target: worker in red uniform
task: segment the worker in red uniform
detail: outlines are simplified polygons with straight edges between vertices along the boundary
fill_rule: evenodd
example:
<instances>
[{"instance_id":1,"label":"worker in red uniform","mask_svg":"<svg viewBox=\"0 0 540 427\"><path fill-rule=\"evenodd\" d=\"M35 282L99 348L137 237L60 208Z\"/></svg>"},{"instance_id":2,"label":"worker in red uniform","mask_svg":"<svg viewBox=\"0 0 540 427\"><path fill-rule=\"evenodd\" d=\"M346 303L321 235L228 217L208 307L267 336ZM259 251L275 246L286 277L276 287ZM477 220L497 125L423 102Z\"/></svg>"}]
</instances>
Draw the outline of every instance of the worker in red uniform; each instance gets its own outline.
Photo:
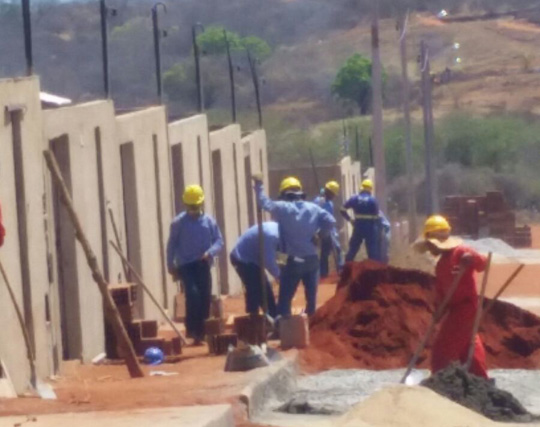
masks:
<instances>
[{"instance_id":1,"label":"worker in red uniform","mask_svg":"<svg viewBox=\"0 0 540 427\"><path fill-rule=\"evenodd\" d=\"M486 266L486 258L463 244L460 238L450 236L451 228L447 220L438 214L428 218L424 227L423 238L415 243L415 248L421 252L430 252L434 257L439 257L436 267L436 304L441 304L452 286L455 277L463 267L464 272L456 289L447 306L446 311L442 317L443 321L432 348L431 371L434 373L443 369L453 362L458 361L465 365L468 354L474 322L478 306L479 299L476 287L475 272L482 272ZM481 377L488 378L487 372L485 350L480 337L476 334L474 353L470 369L471 373Z\"/></svg>"},{"instance_id":2,"label":"worker in red uniform","mask_svg":"<svg viewBox=\"0 0 540 427\"><path fill-rule=\"evenodd\" d=\"M0 207L0 247L3 245L5 236L5 229L3 225L2 215L1 206Z\"/></svg>"}]
</instances>

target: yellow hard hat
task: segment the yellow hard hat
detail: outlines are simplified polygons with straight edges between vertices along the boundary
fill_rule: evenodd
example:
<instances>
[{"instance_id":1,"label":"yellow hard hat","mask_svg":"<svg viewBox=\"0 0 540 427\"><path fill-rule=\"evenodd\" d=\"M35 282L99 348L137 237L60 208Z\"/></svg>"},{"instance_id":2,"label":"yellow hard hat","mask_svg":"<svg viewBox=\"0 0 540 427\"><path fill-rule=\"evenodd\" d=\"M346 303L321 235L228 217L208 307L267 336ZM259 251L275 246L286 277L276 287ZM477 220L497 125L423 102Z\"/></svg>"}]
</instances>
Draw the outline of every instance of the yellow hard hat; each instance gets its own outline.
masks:
<instances>
[{"instance_id":1,"label":"yellow hard hat","mask_svg":"<svg viewBox=\"0 0 540 427\"><path fill-rule=\"evenodd\" d=\"M201 205L204 201L204 192L200 185L190 185L185 188L183 195L183 200L186 205Z\"/></svg>"},{"instance_id":2,"label":"yellow hard hat","mask_svg":"<svg viewBox=\"0 0 540 427\"><path fill-rule=\"evenodd\" d=\"M428 238L431 233L435 233L440 232L450 233L451 229L450 225L446 218L440 215L434 215L429 217L426 221L424 225L424 231L423 229L424 238Z\"/></svg>"},{"instance_id":3,"label":"yellow hard hat","mask_svg":"<svg viewBox=\"0 0 540 427\"><path fill-rule=\"evenodd\" d=\"M361 185L361 189L363 190L372 191L373 189L373 184L372 180L368 179L366 179L362 181Z\"/></svg>"},{"instance_id":4,"label":"yellow hard hat","mask_svg":"<svg viewBox=\"0 0 540 427\"><path fill-rule=\"evenodd\" d=\"M331 192L336 196L340 195L339 194L340 186L336 181L330 181L326 183L325 188L327 190Z\"/></svg>"},{"instance_id":5,"label":"yellow hard hat","mask_svg":"<svg viewBox=\"0 0 540 427\"><path fill-rule=\"evenodd\" d=\"M300 181L295 177L288 177L284 179L283 179L280 185L279 192L281 193L292 188L296 188L300 190L302 190L302 186Z\"/></svg>"}]
</instances>

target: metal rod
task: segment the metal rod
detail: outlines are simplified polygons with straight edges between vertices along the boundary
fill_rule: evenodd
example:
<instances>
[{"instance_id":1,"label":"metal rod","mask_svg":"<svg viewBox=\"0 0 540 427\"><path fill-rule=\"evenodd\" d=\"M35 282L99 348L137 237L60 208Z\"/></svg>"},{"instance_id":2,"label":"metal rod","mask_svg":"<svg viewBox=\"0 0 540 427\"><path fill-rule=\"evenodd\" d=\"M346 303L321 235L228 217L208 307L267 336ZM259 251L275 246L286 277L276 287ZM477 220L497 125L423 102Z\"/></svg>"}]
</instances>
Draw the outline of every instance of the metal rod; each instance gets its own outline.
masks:
<instances>
[{"instance_id":1,"label":"metal rod","mask_svg":"<svg viewBox=\"0 0 540 427\"><path fill-rule=\"evenodd\" d=\"M488 279L491 265L492 257L492 252L489 252L488 255L486 266L482 282L481 290L478 303L478 306L473 325L472 333L467 355L467 358L464 367L467 372L470 368L474 353L475 343L475 339L478 332L479 327L483 312L483 306L487 284Z\"/></svg>"},{"instance_id":2,"label":"metal rod","mask_svg":"<svg viewBox=\"0 0 540 427\"><path fill-rule=\"evenodd\" d=\"M25 46L26 68L26 75L29 76L33 75L34 70L33 67L33 59L32 36L31 19L30 0L22 0L22 14L23 20L24 40Z\"/></svg>"},{"instance_id":3,"label":"metal rod","mask_svg":"<svg viewBox=\"0 0 540 427\"><path fill-rule=\"evenodd\" d=\"M204 27L199 23L192 26L192 39L195 67L196 81L198 101L198 111L203 112L205 108L204 98L203 81L201 70L200 56L200 52L197 40L197 28L202 28L204 31Z\"/></svg>"},{"instance_id":4,"label":"metal rod","mask_svg":"<svg viewBox=\"0 0 540 427\"><path fill-rule=\"evenodd\" d=\"M246 49L249 64L253 82L256 100L257 109L258 115L258 120L259 128L263 127L262 107L261 104L260 89L259 78L256 65L256 60L253 58L249 49Z\"/></svg>"},{"instance_id":5,"label":"metal rod","mask_svg":"<svg viewBox=\"0 0 540 427\"><path fill-rule=\"evenodd\" d=\"M231 108L232 122L235 123L237 122L237 109L236 104L235 83L234 68L231 53L230 46L230 42L227 35L227 32L224 28L223 32L224 38L226 44L226 48L228 61L229 74L231 97Z\"/></svg>"},{"instance_id":6,"label":"metal rod","mask_svg":"<svg viewBox=\"0 0 540 427\"><path fill-rule=\"evenodd\" d=\"M166 6L162 3L156 3L152 8L153 35L155 56L156 81L157 85L157 95L159 104L163 104L162 81L161 58L161 35L159 26L158 7L161 5L166 13Z\"/></svg>"},{"instance_id":7,"label":"metal rod","mask_svg":"<svg viewBox=\"0 0 540 427\"><path fill-rule=\"evenodd\" d=\"M108 15L108 9L106 5L105 0L100 0L100 6L101 28L102 50L103 79L103 85L105 97L108 98L110 97L109 64L108 41L107 21Z\"/></svg>"}]
</instances>

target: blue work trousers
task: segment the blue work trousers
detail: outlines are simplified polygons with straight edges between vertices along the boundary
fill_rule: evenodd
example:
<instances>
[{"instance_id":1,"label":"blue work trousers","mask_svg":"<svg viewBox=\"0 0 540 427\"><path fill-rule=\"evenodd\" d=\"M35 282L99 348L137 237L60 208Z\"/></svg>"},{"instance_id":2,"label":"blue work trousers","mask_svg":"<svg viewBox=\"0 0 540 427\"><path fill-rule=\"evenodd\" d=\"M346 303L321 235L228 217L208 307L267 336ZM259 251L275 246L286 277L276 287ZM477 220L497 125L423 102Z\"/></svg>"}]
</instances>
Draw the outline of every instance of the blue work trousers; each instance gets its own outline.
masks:
<instances>
[{"instance_id":1,"label":"blue work trousers","mask_svg":"<svg viewBox=\"0 0 540 427\"><path fill-rule=\"evenodd\" d=\"M291 308L292 300L296 292L299 282L303 281L306 301L306 313L310 315L314 314L316 309L317 290L319 275L319 262L317 254L303 258L289 256L286 264L283 268L281 272L280 288L278 302L278 314L282 316L287 316L291 315Z\"/></svg>"},{"instance_id":2,"label":"blue work trousers","mask_svg":"<svg viewBox=\"0 0 540 427\"><path fill-rule=\"evenodd\" d=\"M231 256L231 262L234 267L244 286L245 290L245 296L246 312L250 314L257 314L259 311L259 307L263 308L263 302L261 280L261 268L257 265L253 263L247 263L241 262ZM277 316L277 310L274 293L271 285L265 273L265 282L267 299L268 313L273 319Z\"/></svg>"},{"instance_id":3,"label":"blue work trousers","mask_svg":"<svg viewBox=\"0 0 540 427\"><path fill-rule=\"evenodd\" d=\"M361 247L362 243L365 242L368 258L376 261L380 261L380 225L378 220L363 219L361 220L355 220L353 228L353 233L349 243L349 249L345 259L348 262L353 261Z\"/></svg>"},{"instance_id":4,"label":"blue work trousers","mask_svg":"<svg viewBox=\"0 0 540 427\"><path fill-rule=\"evenodd\" d=\"M206 261L201 260L180 266L178 270L179 276L184 286L186 302L186 318L185 323L187 335L195 339L202 340L205 334L205 320L209 318L211 299L211 292L212 282L211 277L210 264Z\"/></svg>"},{"instance_id":5,"label":"blue work trousers","mask_svg":"<svg viewBox=\"0 0 540 427\"><path fill-rule=\"evenodd\" d=\"M341 270L343 264L342 257L342 253L341 248L338 237L337 232L333 231L331 235L324 236L321 240L320 270L320 277L323 278L328 277L329 271L329 257L333 256L336 264L336 268L338 272Z\"/></svg>"}]
</instances>

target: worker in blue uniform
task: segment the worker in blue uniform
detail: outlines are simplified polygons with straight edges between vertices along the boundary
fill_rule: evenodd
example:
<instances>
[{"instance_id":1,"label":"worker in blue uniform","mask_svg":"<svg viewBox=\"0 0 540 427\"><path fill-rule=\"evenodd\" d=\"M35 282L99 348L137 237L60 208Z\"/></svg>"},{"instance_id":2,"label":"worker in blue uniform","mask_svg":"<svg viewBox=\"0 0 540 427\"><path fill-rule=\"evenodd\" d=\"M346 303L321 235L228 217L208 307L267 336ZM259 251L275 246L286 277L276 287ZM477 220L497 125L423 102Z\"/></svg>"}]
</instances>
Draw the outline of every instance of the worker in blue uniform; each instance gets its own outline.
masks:
<instances>
[{"instance_id":1,"label":"worker in blue uniform","mask_svg":"<svg viewBox=\"0 0 540 427\"><path fill-rule=\"evenodd\" d=\"M223 249L223 238L215 219L203 212L204 192L199 185L190 185L184 190L183 199L187 209L174 218L170 227L170 233L167 248L167 264L168 270L175 280L180 279L184 285L186 302L186 329L188 337L194 338L194 345L200 345L204 338L204 324L210 313L212 279L211 278L211 266L214 258Z\"/></svg>"},{"instance_id":2,"label":"worker in blue uniform","mask_svg":"<svg viewBox=\"0 0 540 427\"><path fill-rule=\"evenodd\" d=\"M343 264L341 247L337 230L334 228L330 235L325 236L321 238L320 269L320 277L324 278L328 277L329 271L329 256L333 253L335 260L334 259L338 273L341 269ZM315 203L328 212L335 218L333 199L339 195L340 185L335 181L330 181L326 183L321 195L314 199L314 203Z\"/></svg>"},{"instance_id":3,"label":"worker in blue uniform","mask_svg":"<svg viewBox=\"0 0 540 427\"><path fill-rule=\"evenodd\" d=\"M391 240L391 225L389 221L382 211L379 211L380 231L380 261L388 265L389 259L389 252Z\"/></svg>"},{"instance_id":4,"label":"worker in blue uniform","mask_svg":"<svg viewBox=\"0 0 540 427\"><path fill-rule=\"evenodd\" d=\"M280 186L280 201L274 201L265 195L261 178L255 175L255 190L259 207L271 213L274 219L279 225L280 238L283 252L287 254L287 260L281 271L280 288L278 300L278 316L289 316L291 312L291 303L301 279L304 285L306 300L306 314L311 315L315 313L316 306L319 266L319 261L317 253L317 234L324 236L332 231L335 226L335 219L328 212L311 202L306 201L300 181L296 178L290 177L283 180Z\"/></svg>"},{"instance_id":5,"label":"worker in blue uniform","mask_svg":"<svg viewBox=\"0 0 540 427\"><path fill-rule=\"evenodd\" d=\"M341 210L342 216L348 221L353 224L353 233L349 243L349 249L344 261L349 262L354 260L363 242L365 242L368 258L372 260L380 261L380 227L379 208L376 198L372 195L373 187L373 182L367 179L362 182L360 193L353 196L345 202ZM352 209L354 213L354 221L348 214L347 209Z\"/></svg>"},{"instance_id":6,"label":"worker in blue uniform","mask_svg":"<svg viewBox=\"0 0 540 427\"><path fill-rule=\"evenodd\" d=\"M263 308L263 297L262 293L259 242L258 226L256 225L248 229L244 234L240 236L230 255L231 262L244 285L245 293L246 312L250 314L257 314L259 311L259 307ZM281 272L277 263L277 252L280 242L278 223L269 221L263 223L264 255L264 268L278 281ZM265 279L268 313L274 319L277 314L277 309L274 295L272 287L265 273Z\"/></svg>"}]
</instances>

